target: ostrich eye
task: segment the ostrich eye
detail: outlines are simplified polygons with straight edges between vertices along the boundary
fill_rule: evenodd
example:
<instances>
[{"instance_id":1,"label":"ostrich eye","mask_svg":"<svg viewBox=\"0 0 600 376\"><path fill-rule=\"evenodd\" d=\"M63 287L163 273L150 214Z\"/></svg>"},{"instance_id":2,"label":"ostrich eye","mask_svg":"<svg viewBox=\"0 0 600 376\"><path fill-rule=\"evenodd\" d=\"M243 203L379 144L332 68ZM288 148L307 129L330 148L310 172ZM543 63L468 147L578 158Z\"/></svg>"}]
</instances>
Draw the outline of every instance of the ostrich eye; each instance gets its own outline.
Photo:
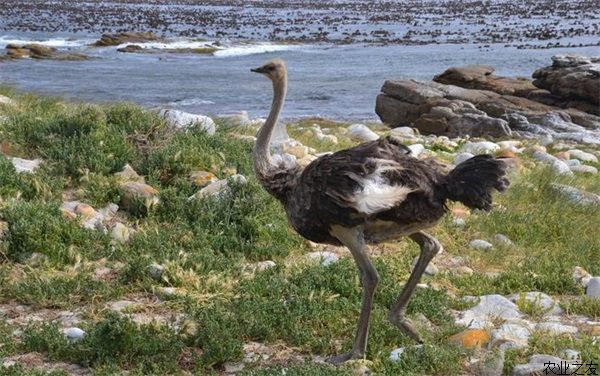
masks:
<instances>
[{"instance_id":1,"label":"ostrich eye","mask_svg":"<svg viewBox=\"0 0 600 376\"><path fill-rule=\"evenodd\" d=\"M269 71L272 71L276 68L274 66L270 66L266 69Z\"/></svg>"}]
</instances>

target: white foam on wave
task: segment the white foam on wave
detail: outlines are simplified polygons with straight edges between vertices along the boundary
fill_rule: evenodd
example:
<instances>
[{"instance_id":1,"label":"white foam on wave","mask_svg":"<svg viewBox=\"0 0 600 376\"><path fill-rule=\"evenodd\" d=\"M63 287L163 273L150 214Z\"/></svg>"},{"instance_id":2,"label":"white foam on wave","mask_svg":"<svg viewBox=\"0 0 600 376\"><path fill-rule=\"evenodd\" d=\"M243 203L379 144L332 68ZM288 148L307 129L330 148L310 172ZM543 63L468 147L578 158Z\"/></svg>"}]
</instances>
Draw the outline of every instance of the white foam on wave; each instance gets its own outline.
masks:
<instances>
[{"instance_id":1,"label":"white foam on wave","mask_svg":"<svg viewBox=\"0 0 600 376\"><path fill-rule=\"evenodd\" d=\"M228 57L248 55L291 50L299 49L302 46L296 45L282 45L266 43L262 43L258 44L251 44L228 47L214 52L213 55L219 57Z\"/></svg>"},{"instance_id":2,"label":"white foam on wave","mask_svg":"<svg viewBox=\"0 0 600 376\"><path fill-rule=\"evenodd\" d=\"M182 49L209 48L218 48L211 43L213 42L207 41L178 40L176 41L162 42L125 43L120 45L116 46L116 48L121 48L132 44L137 45L145 49L166 49L164 50L173 49Z\"/></svg>"},{"instance_id":3,"label":"white foam on wave","mask_svg":"<svg viewBox=\"0 0 600 376\"><path fill-rule=\"evenodd\" d=\"M26 44L38 44L49 47L61 48L78 47L82 47L94 42L90 39L70 39L60 38L38 39L31 39L19 38L8 36L0 36L0 46L4 47L9 44L23 45Z\"/></svg>"}]
</instances>

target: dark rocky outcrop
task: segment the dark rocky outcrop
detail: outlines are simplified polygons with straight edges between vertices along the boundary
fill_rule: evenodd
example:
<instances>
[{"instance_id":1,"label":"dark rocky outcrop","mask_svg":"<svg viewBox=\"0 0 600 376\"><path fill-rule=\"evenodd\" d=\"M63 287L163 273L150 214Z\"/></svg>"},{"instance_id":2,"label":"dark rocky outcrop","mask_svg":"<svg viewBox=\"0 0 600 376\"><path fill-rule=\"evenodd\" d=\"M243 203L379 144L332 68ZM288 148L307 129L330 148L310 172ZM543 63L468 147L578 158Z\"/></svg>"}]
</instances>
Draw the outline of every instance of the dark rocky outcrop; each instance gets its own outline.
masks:
<instances>
[{"instance_id":1,"label":"dark rocky outcrop","mask_svg":"<svg viewBox=\"0 0 600 376\"><path fill-rule=\"evenodd\" d=\"M529 99L521 96L502 94L507 92L531 95L536 92L540 96L540 90L517 80L490 77L491 70L486 67L470 67L466 69L452 69L435 78L447 82L457 82L464 86L494 88L496 91L467 88L431 81L403 80L389 80L384 83L376 102L376 112L382 121L393 127L404 126L412 126L418 128L424 134L446 135L452 137L469 135L476 136L503 137L515 132L524 137L531 137L543 135L561 139L568 139L587 143L600 144L600 117L572 108L561 108ZM546 92L548 96L552 96L551 92Z\"/></svg>"},{"instance_id":2,"label":"dark rocky outcrop","mask_svg":"<svg viewBox=\"0 0 600 376\"><path fill-rule=\"evenodd\" d=\"M454 85L470 89L488 90L505 95L512 95L526 97L533 91L538 90L529 79L517 79L493 75L494 67L487 65L466 65L468 66L453 67L434 77L434 81L444 84Z\"/></svg>"},{"instance_id":3,"label":"dark rocky outcrop","mask_svg":"<svg viewBox=\"0 0 600 376\"><path fill-rule=\"evenodd\" d=\"M539 88L548 90L553 96L551 97L546 97L549 103L563 107L576 107L588 112L600 115L600 57L590 58L578 56L569 56L559 55L552 58L553 63L551 66L538 69L533 74L534 79L533 84Z\"/></svg>"},{"instance_id":4,"label":"dark rocky outcrop","mask_svg":"<svg viewBox=\"0 0 600 376\"><path fill-rule=\"evenodd\" d=\"M103 34L100 40L96 41L92 46L99 47L115 46L127 43L141 43L145 42L158 41L162 40L161 38L150 32L121 32L123 33L109 34Z\"/></svg>"},{"instance_id":5,"label":"dark rocky outcrop","mask_svg":"<svg viewBox=\"0 0 600 376\"><path fill-rule=\"evenodd\" d=\"M62 51L52 47L45 46L38 44L27 44L23 45L9 44L6 47L6 53L4 56L0 56L0 60L7 60L25 58L41 59L64 60L79 61L89 59L86 55L66 51Z\"/></svg>"}]
</instances>

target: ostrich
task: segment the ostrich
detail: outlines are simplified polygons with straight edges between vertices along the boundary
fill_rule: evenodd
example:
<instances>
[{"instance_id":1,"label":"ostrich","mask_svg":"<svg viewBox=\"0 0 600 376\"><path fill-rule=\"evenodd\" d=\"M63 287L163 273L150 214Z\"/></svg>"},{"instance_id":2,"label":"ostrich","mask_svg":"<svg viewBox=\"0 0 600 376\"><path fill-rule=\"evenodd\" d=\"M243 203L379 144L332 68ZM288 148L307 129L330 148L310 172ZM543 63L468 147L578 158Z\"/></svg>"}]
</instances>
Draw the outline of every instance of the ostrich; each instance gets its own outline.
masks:
<instances>
[{"instance_id":1,"label":"ostrich","mask_svg":"<svg viewBox=\"0 0 600 376\"><path fill-rule=\"evenodd\" d=\"M420 278L430 261L442 248L434 237L422 231L435 225L447 210L446 200L458 201L473 209L491 210L491 190L504 191L508 185L504 162L487 155L476 156L458 165L448 174L444 173L435 162L415 159L408 148L392 137L383 138L320 157L303 168L276 163L270 156L270 142L285 100L287 88L287 71L284 61L276 59L250 71L264 75L272 81L274 93L271 110L265 123L258 132L253 152L255 173L264 188L282 204L292 227L302 236L310 241L348 247L359 269L362 288L362 305L352 349L347 353L329 358L329 362L336 364L365 356L370 318L375 290L379 280L378 274L367 254L367 245L407 236L418 244L421 250L418 260L408 280L388 316L390 321L413 340L422 343L421 337L405 314L409 300Z\"/></svg>"}]
</instances>

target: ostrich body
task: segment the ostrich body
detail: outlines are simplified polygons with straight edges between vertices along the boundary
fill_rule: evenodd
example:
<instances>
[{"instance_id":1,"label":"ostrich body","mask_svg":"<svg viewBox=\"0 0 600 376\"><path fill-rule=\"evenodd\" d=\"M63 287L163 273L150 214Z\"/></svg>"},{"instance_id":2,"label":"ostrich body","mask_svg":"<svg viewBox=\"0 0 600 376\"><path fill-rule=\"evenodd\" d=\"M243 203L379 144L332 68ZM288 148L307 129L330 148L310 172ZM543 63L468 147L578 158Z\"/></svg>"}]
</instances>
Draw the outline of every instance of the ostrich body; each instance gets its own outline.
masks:
<instances>
[{"instance_id":1,"label":"ostrich body","mask_svg":"<svg viewBox=\"0 0 600 376\"><path fill-rule=\"evenodd\" d=\"M303 169L274 163L269 150L270 141L285 99L287 87L287 71L283 60L273 60L251 71L263 74L272 80L274 93L272 107L266 122L259 131L253 152L255 172L263 187L283 204L291 225L301 236L314 242L346 246L350 251L359 269L363 291L362 304L356 335L351 352L329 358L330 363L338 363L365 356L372 303L379 276L367 253L366 245L408 236L420 245L421 251L417 262L395 305L390 310L389 319L408 336L421 343L422 339L405 315L408 302L420 278L430 261L442 248L436 239L422 231L435 225L445 213L447 200L459 201L471 208L491 210L491 190L504 191L508 185L505 175L505 163L488 155L473 157L445 174L437 163L413 158L410 150L395 139L390 137L368 142L318 158Z\"/></svg>"}]
</instances>

